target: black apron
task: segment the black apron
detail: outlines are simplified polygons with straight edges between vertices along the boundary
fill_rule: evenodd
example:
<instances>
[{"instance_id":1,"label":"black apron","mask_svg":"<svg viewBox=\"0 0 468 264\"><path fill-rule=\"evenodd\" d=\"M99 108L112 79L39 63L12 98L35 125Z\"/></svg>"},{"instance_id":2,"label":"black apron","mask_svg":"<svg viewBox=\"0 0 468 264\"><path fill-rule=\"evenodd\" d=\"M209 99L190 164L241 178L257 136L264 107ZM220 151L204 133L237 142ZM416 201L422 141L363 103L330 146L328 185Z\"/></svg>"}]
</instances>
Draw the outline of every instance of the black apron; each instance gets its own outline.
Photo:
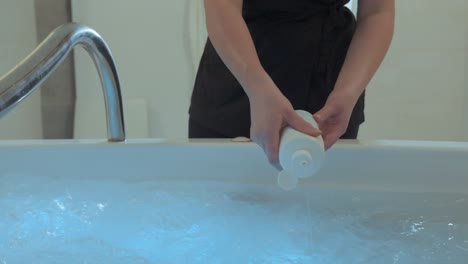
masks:
<instances>
[{"instance_id":1,"label":"black apron","mask_svg":"<svg viewBox=\"0 0 468 264\"><path fill-rule=\"evenodd\" d=\"M313 114L320 110L324 105L335 84L342 66L355 29L356 22L353 13L344 6L350 0L243 0L243 15L255 45L261 64L280 90L290 101L294 109L303 109ZM242 87L222 61L208 38L199 66L189 108L191 130L188 136L192 138L221 137L250 137L250 111L249 100ZM349 123L348 132L341 138L355 138L360 124L364 122L364 92L357 102Z\"/></svg>"}]
</instances>

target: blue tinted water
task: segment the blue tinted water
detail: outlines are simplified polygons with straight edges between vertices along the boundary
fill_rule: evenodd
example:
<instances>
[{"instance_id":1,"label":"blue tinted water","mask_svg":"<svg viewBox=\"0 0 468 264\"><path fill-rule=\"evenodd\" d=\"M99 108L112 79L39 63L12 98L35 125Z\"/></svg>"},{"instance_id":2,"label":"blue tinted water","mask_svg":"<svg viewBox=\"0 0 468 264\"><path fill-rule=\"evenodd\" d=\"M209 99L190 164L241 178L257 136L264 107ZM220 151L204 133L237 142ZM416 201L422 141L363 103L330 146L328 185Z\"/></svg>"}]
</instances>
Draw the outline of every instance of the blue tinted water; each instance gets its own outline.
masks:
<instances>
[{"instance_id":1,"label":"blue tinted water","mask_svg":"<svg viewBox=\"0 0 468 264\"><path fill-rule=\"evenodd\" d=\"M292 192L285 192L274 186L269 186L214 182L177 181L169 182L133 182L42 179L0 176L0 264L21 263L467 263L468 255L468 195L428 193L424 194L363 192L325 189L299 188Z\"/></svg>"}]
</instances>

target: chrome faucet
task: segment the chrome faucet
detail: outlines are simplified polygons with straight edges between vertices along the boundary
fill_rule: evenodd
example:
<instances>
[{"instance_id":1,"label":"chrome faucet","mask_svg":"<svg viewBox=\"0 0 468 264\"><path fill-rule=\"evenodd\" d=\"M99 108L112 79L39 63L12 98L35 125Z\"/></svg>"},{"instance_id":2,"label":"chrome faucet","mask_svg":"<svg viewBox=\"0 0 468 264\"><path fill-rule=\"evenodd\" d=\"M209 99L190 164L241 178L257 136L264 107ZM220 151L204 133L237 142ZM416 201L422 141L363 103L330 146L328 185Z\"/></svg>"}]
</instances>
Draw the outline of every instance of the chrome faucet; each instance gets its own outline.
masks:
<instances>
[{"instance_id":1,"label":"chrome faucet","mask_svg":"<svg viewBox=\"0 0 468 264\"><path fill-rule=\"evenodd\" d=\"M70 23L60 26L50 33L48 37L40 43L38 47L27 57L11 70L0 78L0 118L2 117L36 89L42 82L46 80L63 61L76 45L82 45L92 58L98 70L103 90L106 110L107 122L107 130L108 140L112 142L125 141L125 130L120 85L116 68L111 52L106 43L96 31L87 26L75 23Z\"/></svg>"}]
</instances>

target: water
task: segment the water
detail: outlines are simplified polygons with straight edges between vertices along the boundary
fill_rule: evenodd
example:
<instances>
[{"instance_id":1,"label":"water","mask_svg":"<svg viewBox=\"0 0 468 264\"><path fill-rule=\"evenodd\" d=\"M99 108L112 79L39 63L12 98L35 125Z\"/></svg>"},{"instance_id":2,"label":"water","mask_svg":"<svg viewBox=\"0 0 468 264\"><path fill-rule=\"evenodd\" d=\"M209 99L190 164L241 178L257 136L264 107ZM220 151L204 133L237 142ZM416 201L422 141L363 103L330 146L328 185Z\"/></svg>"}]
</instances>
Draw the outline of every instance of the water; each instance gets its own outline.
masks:
<instances>
[{"instance_id":1,"label":"water","mask_svg":"<svg viewBox=\"0 0 468 264\"><path fill-rule=\"evenodd\" d=\"M285 192L274 186L251 185L200 181L136 182L35 179L31 177L0 177L0 264L21 263L468 263L468 196L440 194L381 193L299 188L292 192Z\"/></svg>"}]
</instances>

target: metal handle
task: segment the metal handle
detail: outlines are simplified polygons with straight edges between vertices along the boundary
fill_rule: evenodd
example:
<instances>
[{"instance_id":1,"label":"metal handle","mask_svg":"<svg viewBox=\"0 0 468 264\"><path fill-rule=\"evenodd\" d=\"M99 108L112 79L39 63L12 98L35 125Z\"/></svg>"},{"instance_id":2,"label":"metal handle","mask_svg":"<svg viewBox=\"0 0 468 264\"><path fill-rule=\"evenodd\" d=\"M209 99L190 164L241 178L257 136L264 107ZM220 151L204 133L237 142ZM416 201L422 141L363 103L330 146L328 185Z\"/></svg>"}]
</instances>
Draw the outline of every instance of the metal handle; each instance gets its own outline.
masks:
<instances>
[{"instance_id":1,"label":"metal handle","mask_svg":"<svg viewBox=\"0 0 468 264\"><path fill-rule=\"evenodd\" d=\"M100 35L94 30L87 26L75 23L70 23L61 26L51 32L47 38L41 42L39 46L27 57L11 70L0 78L0 118L6 114L37 88L40 84L46 80L65 59L66 57L76 45L82 45L92 58L97 68L100 78L103 90L106 110L107 122L107 132L109 141L125 141L125 131L122 102L120 85L116 68L110 49Z\"/></svg>"}]
</instances>

